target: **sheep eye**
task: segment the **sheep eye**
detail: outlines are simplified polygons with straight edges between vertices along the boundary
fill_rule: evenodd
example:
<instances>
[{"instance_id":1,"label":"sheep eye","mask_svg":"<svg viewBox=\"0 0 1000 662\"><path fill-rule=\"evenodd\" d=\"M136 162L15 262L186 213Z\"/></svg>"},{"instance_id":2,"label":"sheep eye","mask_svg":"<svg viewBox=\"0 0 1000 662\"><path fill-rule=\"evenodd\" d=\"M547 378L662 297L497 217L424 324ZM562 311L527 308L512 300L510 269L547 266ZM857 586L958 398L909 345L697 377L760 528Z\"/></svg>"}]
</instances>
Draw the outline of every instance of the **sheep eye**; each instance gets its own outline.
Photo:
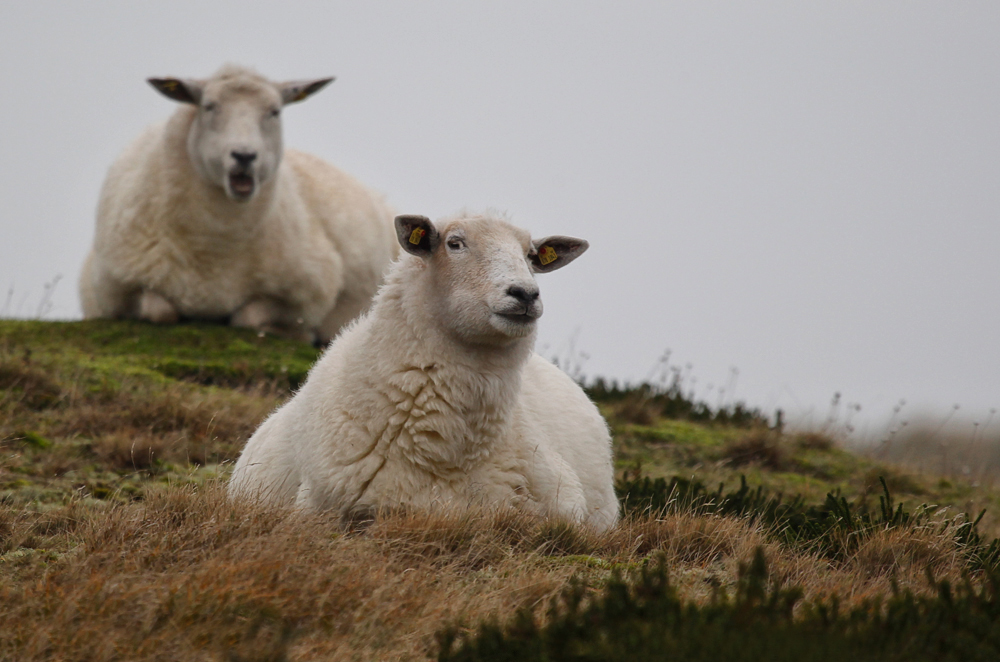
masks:
<instances>
[{"instance_id":1,"label":"sheep eye","mask_svg":"<svg viewBox=\"0 0 1000 662\"><path fill-rule=\"evenodd\" d=\"M207 112L210 112L215 110L217 106L215 102L211 102L209 103L208 103L203 106L203 110Z\"/></svg>"},{"instance_id":2,"label":"sheep eye","mask_svg":"<svg viewBox=\"0 0 1000 662\"><path fill-rule=\"evenodd\" d=\"M461 249L464 245L464 242L460 239L452 238L447 241L447 245L450 249L455 250Z\"/></svg>"},{"instance_id":3,"label":"sheep eye","mask_svg":"<svg viewBox=\"0 0 1000 662\"><path fill-rule=\"evenodd\" d=\"M270 117L276 117L280 115L280 109L272 109L270 112Z\"/></svg>"}]
</instances>

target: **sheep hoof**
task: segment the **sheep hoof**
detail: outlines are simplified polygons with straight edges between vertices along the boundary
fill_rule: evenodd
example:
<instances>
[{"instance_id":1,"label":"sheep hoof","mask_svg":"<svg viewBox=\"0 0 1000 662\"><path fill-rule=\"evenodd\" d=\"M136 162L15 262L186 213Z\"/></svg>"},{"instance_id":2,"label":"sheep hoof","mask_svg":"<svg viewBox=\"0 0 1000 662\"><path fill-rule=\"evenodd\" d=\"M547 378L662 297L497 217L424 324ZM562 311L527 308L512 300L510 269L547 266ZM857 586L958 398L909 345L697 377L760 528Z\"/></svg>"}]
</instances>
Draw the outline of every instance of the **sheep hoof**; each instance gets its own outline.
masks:
<instances>
[{"instance_id":1,"label":"sheep hoof","mask_svg":"<svg viewBox=\"0 0 1000 662\"><path fill-rule=\"evenodd\" d=\"M282 312L277 303L268 299L256 299L245 304L230 317L230 326L255 329L266 332L276 319L280 318Z\"/></svg>"},{"instance_id":2,"label":"sheep hoof","mask_svg":"<svg viewBox=\"0 0 1000 662\"><path fill-rule=\"evenodd\" d=\"M139 319L146 320L158 324L176 324L179 320L179 314L174 306L162 296L150 290L144 290L140 296L139 305Z\"/></svg>"}]
</instances>

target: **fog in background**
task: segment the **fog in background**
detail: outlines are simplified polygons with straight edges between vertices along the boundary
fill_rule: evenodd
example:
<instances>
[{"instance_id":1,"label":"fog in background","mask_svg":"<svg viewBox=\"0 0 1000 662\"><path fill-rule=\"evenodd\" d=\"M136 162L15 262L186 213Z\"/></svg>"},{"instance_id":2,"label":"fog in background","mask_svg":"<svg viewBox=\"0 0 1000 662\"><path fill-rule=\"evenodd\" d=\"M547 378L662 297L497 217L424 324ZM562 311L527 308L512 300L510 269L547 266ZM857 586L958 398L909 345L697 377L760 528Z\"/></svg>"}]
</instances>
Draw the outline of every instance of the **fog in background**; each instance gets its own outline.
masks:
<instances>
[{"instance_id":1,"label":"fog in background","mask_svg":"<svg viewBox=\"0 0 1000 662\"><path fill-rule=\"evenodd\" d=\"M570 268L539 278L546 311L540 323L539 347L545 355L576 356L585 374L636 381L650 376L664 350L697 380L689 386L712 404L737 398L770 411L781 406L793 422L822 424L834 393L863 406L856 435L881 436L898 400L937 421L959 403L966 422L985 421L1000 399L1000 6L995 2L516 3L174 2L4 3L0 11L0 128L0 314L51 319L78 318L77 277L92 238L97 194L107 167L144 126L166 117L175 107L143 81L150 76L205 77L226 61L250 65L274 80L337 75L336 83L284 114L285 144L318 154L385 194L397 211L437 217L462 209L501 208L537 236L559 232L588 238L592 249ZM43 287L62 276L48 300Z\"/></svg>"}]
</instances>

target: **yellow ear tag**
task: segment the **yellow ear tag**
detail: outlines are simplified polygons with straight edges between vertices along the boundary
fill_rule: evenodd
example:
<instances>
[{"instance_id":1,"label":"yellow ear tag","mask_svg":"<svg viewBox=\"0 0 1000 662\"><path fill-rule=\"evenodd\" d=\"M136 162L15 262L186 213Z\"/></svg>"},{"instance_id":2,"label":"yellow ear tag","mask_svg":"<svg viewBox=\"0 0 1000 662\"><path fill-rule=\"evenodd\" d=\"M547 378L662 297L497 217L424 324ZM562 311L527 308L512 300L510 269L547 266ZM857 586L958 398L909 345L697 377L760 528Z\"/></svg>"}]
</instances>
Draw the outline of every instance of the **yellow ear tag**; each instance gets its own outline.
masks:
<instances>
[{"instance_id":1,"label":"yellow ear tag","mask_svg":"<svg viewBox=\"0 0 1000 662\"><path fill-rule=\"evenodd\" d=\"M294 102L300 101L304 99L309 95L306 89L301 89L295 96L292 100Z\"/></svg>"},{"instance_id":2,"label":"yellow ear tag","mask_svg":"<svg viewBox=\"0 0 1000 662\"><path fill-rule=\"evenodd\" d=\"M178 87L178 82L174 80L167 80L162 83L163 87L168 91L173 91Z\"/></svg>"},{"instance_id":3,"label":"yellow ear tag","mask_svg":"<svg viewBox=\"0 0 1000 662\"><path fill-rule=\"evenodd\" d=\"M545 266L559 258L554 248L550 246L543 246L538 253L540 263Z\"/></svg>"},{"instance_id":4,"label":"yellow ear tag","mask_svg":"<svg viewBox=\"0 0 1000 662\"><path fill-rule=\"evenodd\" d=\"M409 238L409 243L416 245L418 245L426 233L425 229L416 226L412 232Z\"/></svg>"}]
</instances>

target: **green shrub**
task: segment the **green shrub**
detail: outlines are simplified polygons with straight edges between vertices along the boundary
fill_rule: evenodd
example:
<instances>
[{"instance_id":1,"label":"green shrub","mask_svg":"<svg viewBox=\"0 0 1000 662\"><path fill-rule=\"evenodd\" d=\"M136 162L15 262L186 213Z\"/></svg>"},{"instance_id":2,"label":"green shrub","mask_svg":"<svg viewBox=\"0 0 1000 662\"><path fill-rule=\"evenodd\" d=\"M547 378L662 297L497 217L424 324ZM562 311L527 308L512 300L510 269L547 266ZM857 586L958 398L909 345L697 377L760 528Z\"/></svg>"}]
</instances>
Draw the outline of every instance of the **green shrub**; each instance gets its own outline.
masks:
<instances>
[{"instance_id":1,"label":"green shrub","mask_svg":"<svg viewBox=\"0 0 1000 662\"><path fill-rule=\"evenodd\" d=\"M799 495L786 500L782 494L771 494L762 487L751 489L742 475L739 489L727 491L723 483L713 492L699 480L676 477L652 479L626 472L615 484L625 516L653 513L673 513L682 512L740 517L766 525L778 541L791 546L807 548L835 561L847 560L873 532L901 526L926 525L937 509L930 506L922 506L908 513L901 504L895 505L885 480L880 478L883 493L879 498L879 509L871 510L850 501L836 493L829 493L821 505L808 504ZM1000 570L1000 540L987 541L977 529L985 511L974 520L964 513L941 523L951 531L957 545L964 553L970 570Z\"/></svg>"},{"instance_id":2,"label":"green shrub","mask_svg":"<svg viewBox=\"0 0 1000 662\"><path fill-rule=\"evenodd\" d=\"M522 610L506 626L491 622L480 625L474 633L463 635L453 626L438 632L439 662L641 662L659 660L712 661L724 660L757 661L890 661L1000 660L1000 575L991 575L978 587L967 581L954 589L946 582L932 582L936 592L927 597L897 590L885 600L868 601L850 610L841 610L837 598L799 605L802 591L771 583L763 554L759 548L752 563L741 566L734 598L718 589L709 604L699 605L682 600L670 583L664 563L645 568L629 582L616 574L601 592L589 598L585 584L576 580L551 607L543 625L532 610Z\"/></svg>"},{"instance_id":3,"label":"green shrub","mask_svg":"<svg viewBox=\"0 0 1000 662\"><path fill-rule=\"evenodd\" d=\"M695 400L693 393L684 393L681 377L677 374L669 386L662 386L644 383L635 386L597 378L592 384L584 388L590 398L599 403L614 405L619 418L641 424L648 424L656 417L704 422L745 428L769 426L768 418L760 410L748 407L742 402L730 406L714 408L702 401Z\"/></svg>"}]
</instances>

